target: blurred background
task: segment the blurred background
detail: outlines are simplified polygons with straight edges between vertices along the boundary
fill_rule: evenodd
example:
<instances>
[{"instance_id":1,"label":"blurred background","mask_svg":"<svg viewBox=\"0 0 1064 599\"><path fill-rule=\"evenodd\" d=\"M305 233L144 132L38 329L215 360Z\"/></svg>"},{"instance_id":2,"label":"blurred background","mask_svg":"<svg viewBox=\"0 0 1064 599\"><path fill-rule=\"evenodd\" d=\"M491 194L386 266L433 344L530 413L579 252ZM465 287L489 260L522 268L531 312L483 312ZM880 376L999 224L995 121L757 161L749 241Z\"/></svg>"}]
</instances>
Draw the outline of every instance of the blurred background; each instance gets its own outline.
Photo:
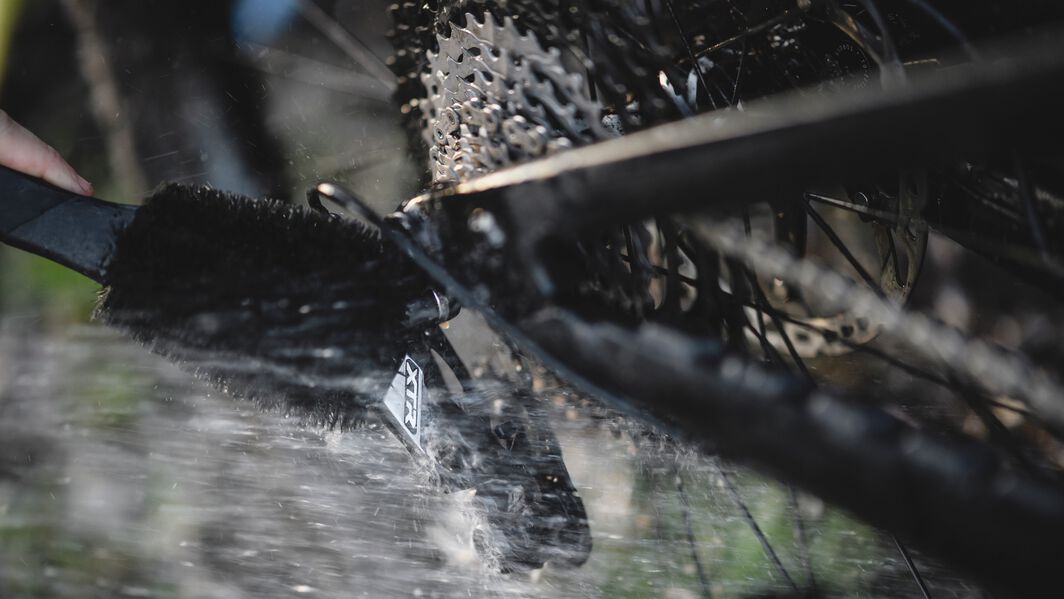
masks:
<instances>
[{"instance_id":1,"label":"blurred background","mask_svg":"<svg viewBox=\"0 0 1064 599\"><path fill-rule=\"evenodd\" d=\"M401 445L379 425L344 433L315 429L225 398L175 367L90 322L98 287L85 278L23 253L0 246L0 597L134 597L429 596L718 597L787 595L794 581L842 596L921 596L891 538L786 487L660 438L560 388L547 408L565 452L566 462L588 506L596 546L590 562L579 570L503 577L481 568L454 498L440 497L427 487ZM203 183L257 197L270 196L301 203L305 189L322 180L342 181L384 211L417 191L423 166L411 163L388 91L366 66L389 56L387 3L375 0L0 0L0 108L59 150L105 199L135 203L163 181ZM916 555L937 597L981 597L983 591ZM495 342L468 316L454 325L490 352Z\"/></svg>"},{"instance_id":2,"label":"blurred background","mask_svg":"<svg viewBox=\"0 0 1064 599\"><path fill-rule=\"evenodd\" d=\"M324 179L344 182L383 209L391 209L414 188L419 177L406 160L404 135L399 129L387 86L360 71L342 44L358 44L357 49L381 66L392 50L384 34L390 26L385 2L375 0L324 4L309 17L303 13L314 4L285 0L166 1L162 0L1 0L0 5L0 107L55 148L96 187L99 198L136 204L162 181L202 183L256 197L274 197L300 201L306 189ZM88 319L94 300L92 284L63 269L6 248L0 248L0 313L39 320L39 327L52 328Z\"/></svg>"}]
</instances>

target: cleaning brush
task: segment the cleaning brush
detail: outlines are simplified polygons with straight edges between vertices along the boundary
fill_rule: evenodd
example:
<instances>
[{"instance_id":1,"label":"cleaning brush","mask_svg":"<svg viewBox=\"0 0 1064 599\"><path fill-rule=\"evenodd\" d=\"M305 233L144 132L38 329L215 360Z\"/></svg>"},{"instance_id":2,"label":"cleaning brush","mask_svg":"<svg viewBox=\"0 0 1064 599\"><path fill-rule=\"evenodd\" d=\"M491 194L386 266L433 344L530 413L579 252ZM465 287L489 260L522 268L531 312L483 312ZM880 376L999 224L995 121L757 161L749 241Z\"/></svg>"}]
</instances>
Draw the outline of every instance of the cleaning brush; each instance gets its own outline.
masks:
<instances>
[{"instance_id":1,"label":"cleaning brush","mask_svg":"<svg viewBox=\"0 0 1064 599\"><path fill-rule=\"evenodd\" d=\"M256 200L207 188L166 184L136 208L75 195L0 166L0 240L70 267L104 285L96 315L99 320L120 330L229 393L314 423L347 428L374 414L382 418L415 455L424 456L439 486L448 491L474 489L474 503L484 509L487 524L477 542L506 571L539 568L548 560L560 565L579 565L587 559L592 540L583 503L569 477L550 427L530 417L518 402L501 422L495 408L464 379L458 396L447 394L432 354L448 344L435 324L454 316L452 306L407 256L364 225L329 214L316 200L313 210L270 200Z\"/></svg>"},{"instance_id":2,"label":"cleaning brush","mask_svg":"<svg viewBox=\"0 0 1064 599\"><path fill-rule=\"evenodd\" d=\"M415 322L416 309L431 292L429 281L398 251L387 251L377 232L358 222L272 200L257 200L208 188L168 184L135 207L78 196L0 166L0 241L45 257L76 270L104 285L96 317L235 395L321 423L345 426L361 420L369 400L386 384L370 375L394 369L409 338L424 329L425 322Z\"/></svg>"}]
</instances>

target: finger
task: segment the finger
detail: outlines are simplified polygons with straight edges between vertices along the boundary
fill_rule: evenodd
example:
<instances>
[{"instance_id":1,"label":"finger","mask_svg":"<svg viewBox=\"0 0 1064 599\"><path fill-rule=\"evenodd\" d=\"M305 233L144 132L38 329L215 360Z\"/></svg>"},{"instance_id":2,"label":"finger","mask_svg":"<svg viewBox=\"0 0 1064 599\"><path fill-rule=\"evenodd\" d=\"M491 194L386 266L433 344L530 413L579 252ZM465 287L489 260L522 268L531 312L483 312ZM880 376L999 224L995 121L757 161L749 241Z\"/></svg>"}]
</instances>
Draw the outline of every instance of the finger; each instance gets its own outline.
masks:
<instances>
[{"instance_id":1,"label":"finger","mask_svg":"<svg viewBox=\"0 0 1064 599\"><path fill-rule=\"evenodd\" d=\"M78 174L60 155L57 151L13 120L0 109L0 165L40 178L56 186L78 194L89 195L93 193L93 186Z\"/></svg>"}]
</instances>

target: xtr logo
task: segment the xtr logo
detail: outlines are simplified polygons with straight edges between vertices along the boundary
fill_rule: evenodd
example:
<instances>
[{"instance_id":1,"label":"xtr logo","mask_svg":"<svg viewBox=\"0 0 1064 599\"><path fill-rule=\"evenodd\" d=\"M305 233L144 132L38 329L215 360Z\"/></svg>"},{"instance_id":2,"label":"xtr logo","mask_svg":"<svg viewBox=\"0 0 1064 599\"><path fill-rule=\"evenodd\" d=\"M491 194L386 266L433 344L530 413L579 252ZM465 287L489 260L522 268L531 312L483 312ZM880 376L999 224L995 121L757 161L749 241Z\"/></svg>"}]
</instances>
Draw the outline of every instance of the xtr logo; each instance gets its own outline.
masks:
<instances>
[{"instance_id":1,"label":"xtr logo","mask_svg":"<svg viewBox=\"0 0 1064 599\"><path fill-rule=\"evenodd\" d=\"M422 392L422 380L420 367L411 359L407 356L400 371L405 375L405 394L403 422L412 435L417 435L418 431Z\"/></svg>"}]
</instances>

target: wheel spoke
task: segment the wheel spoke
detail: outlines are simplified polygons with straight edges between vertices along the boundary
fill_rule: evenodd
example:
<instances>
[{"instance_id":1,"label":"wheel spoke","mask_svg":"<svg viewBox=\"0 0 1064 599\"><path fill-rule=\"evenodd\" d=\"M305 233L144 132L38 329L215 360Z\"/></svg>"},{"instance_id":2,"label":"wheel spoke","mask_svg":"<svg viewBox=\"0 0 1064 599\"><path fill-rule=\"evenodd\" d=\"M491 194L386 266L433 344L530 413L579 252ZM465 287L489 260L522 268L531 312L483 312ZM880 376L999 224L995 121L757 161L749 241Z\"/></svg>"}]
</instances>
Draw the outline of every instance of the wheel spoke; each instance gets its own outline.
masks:
<instances>
[{"instance_id":1,"label":"wheel spoke","mask_svg":"<svg viewBox=\"0 0 1064 599\"><path fill-rule=\"evenodd\" d=\"M667 277L671 276L669 269L658 265L650 265L649 267L652 271L649 275L657 277ZM676 274L676 278L681 282L691 286L698 286L698 281L691 277L680 274ZM624 254L620 254L620 259L629 264L632 264L632 258Z\"/></svg>"},{"instance_id":2,"label":"wheel spoke","mask_svg":"<svg viewBox=\"0 0 1064 599\"><path fill-rule=\"evenodd\" d=\"M761 306L756 309L758 324L758 332L757 337L761 344L766 360L782 366L783 361L777 350L768 341L764 317L769 304L754 273L743 264L741 270L750 287L754 292L754 305ZM744 210L743 218L744 226L747 235L751 235L751 228L749 212Z\"/></svg>"},{"instance_id":3,"label":"wheel spoke","mask_svg":"<svg viewBox=\"0 0 1064 599\"><path fill-rule=\"evenodd\" d=\"M804 204L807 212L813 220L847 261L870 288L875 293L882 298L886 297L878 282L875 281L865 268L853 255L845 244L830 225L824 220L822 216L813 209L809 202L805 200Z\"/></svg>"},{"instance_id":4,"label":"wheel spoke","mask_svg":"<svg viewBox=\"0 0 1064 599\"><path fill-rule=\"evenodd\" d=\"M670 17L678 32L688 56L692 62L692 67L695 71L699 81L704 89L709 93L709 88L701 68L688 40L687 35L675 13L671 0L664 0L665 5ZM691 109L697 110L697 106L691 106ZM697 94L695 98L697 103Z\"/></svg>"},{"instance_id":5,"label":"wheel spoke","mask_svg":"<svg viewBox=\"0 0 1064 599\"><path fill-rule=\"evenodd\" d=\"M923 12L942 27L945 31L957 41L972 60L981 60L979 52L978 52L956 24L935 7L925 0L906 0L911 4Z\"/></svg>"},{"instance_id":6,"label":"wheel spoke","mask_svg":"<svg viewBox=\"0 0 1064 599\"><path fill-rule=\"evenodd\" d=\"M391 93L381 82L374 78L349 71L320 61L283 50L248 42L241 44L253 58L249 62L257 69L267 74L312 86L391 105L392 100Z\"/></svg>"},{"instance_id":7,"label":"wheel spoke","mask_svg":"<svg viewBox=\"0 0 1064 599\"><path fill-rule=\"evenodd\" d=\"M988 403L976 394L971 392L965 385L951 376L952 385L955 393L981 421L988 432L990 438L994 443L1003 448L1013 459L1015 463L1029 474L1037 476L1041 475L1038 469L1024 453L1017 438L1013 434L988 407Z\"/></svg>"},{"instance_id":8,"label":"wheel spoke","mask_svg":"<svg viewBox=\"0 0 1064 599\"><path fill-rule=\"evenodd\" d=\"M744 40L751 36L768 30L793 18L802 14L800 11L792 10L787 10L777 16L746 29L742 32L736 35L695 53L696 58L706 56Z\"/></svg>"},{"instance_id":9,"label":"wheel spoke","mask_svg":"<svg viewBox=\"0 0 1064 599\"><path fill-rule=\"evenodd\" d=\"M796 366L806 379L813 381L812 375L798 353L794 344L778 315L778 311L772 308L763 290L754 275L750 272L751 283L757 295L757 303L754 308L761 314L767 313L773 321L793 361Z\"/></svg>"},{"instance_id":10,"label":"wheel spoke","mask_svg":"<svg viewBox=\"0 0 1064 599\"><path fill-rule=\"evenodd\" d=\"M1014 158L1015 170L1017 175L1019 195L1024 208L1025 215L1031 235L1043 260L1048 264L1051 260L1043 228L1039 218L1035 201L1035 193L1026 164L1022 157L1017 153Z\"/></svg>"},{"instance_id":11,"label":"wheel spoke","mask_svg":"<svg viewBox=\"0 0 1064 599\"><path fill-rule=\"evenodd\" d=\"M747 40L744 38L742 50L740 54L739 61L736 72L730 103L733 106L737 105L740 87L742 80L742 75L745 67L746 57Z\"/></svg>"},{"instance_id":12,"label":"wheel spoke","mask_svg":"<svg viewBox=\"0 0 1064 599\"><path fill-rule=\"evenodd\" d=\"M804 195L807 200L830 205L834 207L853 212L879 220L888 225L896 227L900 224L900 220L896 214L886 211L876 209L818 193L806 192Z\"/></svg>"},{"instance_id":13,"label":"wheel spoke","mask_svg":"<svg viewBox=\"0 0 1064 599\"><path fill-rule=\"evenodd\" d=\"M782 322L793 324L824 336L833 342L838 342L855 351L866 354L903 371L912 376L952 391L957 391L959 383L945 378L904 362L885 352L867 344L860 344L840 337L834 332L789 316L777 310L769 308L768 313L774 320L778 318L777 328L783 332ZM1004 403L993 399L980 392L978 400L989 406L1005 410L1022 416L1045 427L1045 423L1034 413L1023 407ZM754 309L764 309L755 304L747 303L743 306ZM969 387L965 390L970 393L979 393L974 389ZM1047 428L1051 435L1057 436L1052 429ZM785 340L789 339L788 335L781 333Z\"/></svg>"},{"instance_id":14,"label":"wheel spoke","mask_svg":"<svg viewBox=\"0 0 1064 599\"><path fill-rule=\"evenodd\" d=\"M902 269L901 271L900 259L895 242L893 231L887 230L886 232L889 244L889 249L887 258L892 261L894 272L894 278L895 284L901 287L905 286L905 282L900 279Z\"/></svg>"},{"instance_id":15,"label":"wheel spoke","mask_svg":"<svg viewBox=\"0 0 1064 599\"><path fill-rule=\"evenodd\" d=\"M649 265L643 253L643 246L637 235L633 233L632 227L624 227L623 229L626 251L631 260L629 264L631 268L629 279L633 296L639 298L641 311L645 314L653 311L654 302L649 289L648 282L651 276Z\"/></svg>"},{"instance_id":16,"label":"wheel spoke","mask_svg":"<svg viewBox=\"0 0 1064 599\"><path fill-rule=\"evenodd\" d=\"M715 462L717 471L722 478L725 487L735 503L749 527L761 545L767 557L780 575L796 593L800 592L799 588L783 564L778 555L749 509L727 471L722 467L719 461Z\"/></svg>"},{"instance_id":17,"label":"wheel spoke","mask_svg":"<svg viewBox=\"0 0 1064 599\"><path fill-rule=\"evenodd\" d=\"M798 493L793 485L788 485L789 497L789 501L794 518L795 528L795 532L798 542L800 557L806 576L806 584L811 595L815 595L816 581L812 565L811 556L809 550L808 535L803 518L801 514L798 498Z\"/></svg>"},{"instance_id":18,"label":"wheel spoke","mask_svg":"<svg viewBox=\"0 0 1064 599\"><path fill-rule=\"evenodd\" d=\"M315 28L341 50L354 62L363 68L367 73L394 92L396 85L395 76L380 57L376 56L362 40L343 27L312 0L299 0L298 5L301 15Z\"/></svg>"},{"instance_id":19,"label":"wheel spoke","mask_svg":"<svg viewBox=\"0 0 1064 599\"><path fill-rule=\"evenodd\" d=\"M920 589L924 599L933 599L928 588L906 547L896 535L891 535L894 543L906 564L906 565L914 580Z\"/></svg>"},{"instance_id":20,"label":"wheel spoke","mask_svg":"<svg viewBox=\"0 0 1064 599\"><path fill-rule=\"evenodd\" d=\"M682 475L674 464L673 470L677 492L681 506L687 541L700 583L703 596L708 599L713 597L708 578L698 551L691 515L691 508L689 498L683 483Z\"/></svg>"}]
</instances>

